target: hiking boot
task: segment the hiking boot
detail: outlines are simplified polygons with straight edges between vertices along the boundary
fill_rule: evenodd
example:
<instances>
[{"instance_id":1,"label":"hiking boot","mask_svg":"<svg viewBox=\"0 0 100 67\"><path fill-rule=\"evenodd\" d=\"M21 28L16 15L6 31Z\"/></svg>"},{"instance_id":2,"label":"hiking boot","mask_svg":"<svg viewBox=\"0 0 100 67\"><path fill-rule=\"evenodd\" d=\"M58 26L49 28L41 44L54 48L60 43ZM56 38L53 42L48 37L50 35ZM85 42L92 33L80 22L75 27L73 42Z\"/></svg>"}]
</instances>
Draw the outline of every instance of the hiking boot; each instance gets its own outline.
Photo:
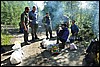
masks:
<instances>
[{"instance_id":1,"label":"hiking boot","mask_svg":"<svg viewBox=\"0 0 100 67\"><path fill-rule=\"evenodd\" d=\"M45 39L50 39L48 37Z\"/></svg>"},{"instance_id":2,"label":"hiking boot","mask_svg":"<svg viewBox=\"0 0 100 67\"><path fill-rule=\"evenodd\" d=\"M59 44L59 42L56 42L56 44Z\"/></svg>"},{"instance_id":3,"label":"hiking boot","mask_svg":"<svg viewBox=\"0 0 100 67\"><path fill-rule=\"evenodd\" d=\"M33 39L32 38L31 43L35 42L35 39Z\"/></svg>"}]
</instances>

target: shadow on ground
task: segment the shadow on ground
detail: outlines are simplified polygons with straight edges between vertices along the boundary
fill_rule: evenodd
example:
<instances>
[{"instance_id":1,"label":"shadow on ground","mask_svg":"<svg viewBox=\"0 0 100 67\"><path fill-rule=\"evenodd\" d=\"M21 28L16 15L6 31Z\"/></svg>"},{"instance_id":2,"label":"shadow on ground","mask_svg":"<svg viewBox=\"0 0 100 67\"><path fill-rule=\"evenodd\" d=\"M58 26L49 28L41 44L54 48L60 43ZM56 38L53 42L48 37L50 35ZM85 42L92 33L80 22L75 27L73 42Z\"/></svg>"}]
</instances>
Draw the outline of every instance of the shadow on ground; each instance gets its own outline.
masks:
<instances>
[{"instance_id":1,"label":"shadow on ground","mask_svg":"<svg viewBox=\"0 0 100 67\"><path fill-rule=\"evenodd\" d=\"M1 65L4 66L16 66L18 64L11 64L10 61L10 57L8 57L8 58L2 61L1 60Z\"/></svg>"},{"instance_id":2,"label":"shadow on ground","mask_svg":"<svg viewBox=\"0 0 100 67\"><path fill-rule=\"evenodd\" d=\"M5 53L12 50L12 46L14 46L14 44L10 44L12 45L1 45L1 54L4 53Z\"/></svg>"},{"instance_id":3,"label":"shadow on ground","mask_svg":"<svg viewBox=\"0 0 100 67\"><path fill-rule=\"evenodd\" d=\"M57 62L52 58L52 56L51 52L50 52L46 50L45 50L39 54L32 56L31 56L26 59L24 59L22 64L20 65L23 66L57 66ZM52 61L52 65L51 63ZM56 64L55 65L55 63L56 63Z\"/></svg>"},{"instance_id":4,"label":"shadow on ground","mask_svg":"<svg viewBox=\"0 0 100 67\"><path fill-rule=\"evenodd\" d=\"M78 49L76 50L72 50L72 51L68 48L64 49L61 53L56 55L54 54L53 54L47 50L45 50L39 54L34 55L27 58L23 60L23 61L20 66L75 66L73 65L77 66L81 66L83 65L78 63L82 62L80 63L84 62L82 60L83 60L80 56L82 55L82 52L83 48ZM63 56L65 58L61 59ZM57 57L60 56L61 58L59 58ZM67 60L68 61L63 61L63 60ZM65 51L67 50L68 52ZM66 58L65 56L66 54ZM81 58L81 60L79 59Z\"/></svg>"},{"instance_id":5,"label":"shadow on ground","mask_svg":"<svg viewBox=\"0 0 100 67\"><path fill-rule=\"evenodd\" d=\"M76 65L81 66L83 65L79 65L79 62L76 62L77 61L79 61L80 56L82 53L82 49L84 48L82 48L75 50L71 51L69 48L65 48L67 49L64 49L61 53L57 55L52 55L52 53L47 50L42 51L41 53L30 56L27 58L23 59L23 62L19 64L16 64L19 66L71 66L71 64L74 64L73 60L74 61L75 61L75 66ZM10 57L6 59L2 61L1 60L1 64L4 64L1 66L16 66L16 65L12 65L9 60L10 60ZM54 59L59 55L65 58L62 59L63 60L68 59L67 63L64 61L56 62L59 60L61 60L60 58ZM68 57L65 57L63 56L65 55ZM68 52L65 51L68 50Z\"/></svg>"}]
</instances>

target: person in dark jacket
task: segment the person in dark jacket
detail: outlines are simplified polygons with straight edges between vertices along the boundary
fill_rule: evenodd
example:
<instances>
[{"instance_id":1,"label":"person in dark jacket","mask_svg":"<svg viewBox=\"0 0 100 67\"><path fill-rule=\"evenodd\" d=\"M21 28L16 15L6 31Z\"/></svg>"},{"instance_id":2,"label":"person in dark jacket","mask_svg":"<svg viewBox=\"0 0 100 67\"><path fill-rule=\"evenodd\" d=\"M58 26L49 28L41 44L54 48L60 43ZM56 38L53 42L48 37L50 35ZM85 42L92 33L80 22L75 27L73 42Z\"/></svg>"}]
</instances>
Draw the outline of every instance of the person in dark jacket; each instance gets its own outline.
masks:
<instances>
[{"instance_id":1,"label":"person in dark jacket","mask_svg":"<svg viewBox=\"0 0 100 67\"><path fill-rule=\"evenodd\" d=\"M58 31L57 32L57 44L59 43L59 39L62 43L62 49L66 48L65 47L65 43L67 40L69 35L69 31L66 24L62 24L61 26L62 30Z\"/></svg>"},{"instance_id":2,"label":"person in dark jacket","mask_svg":"<svg viewBox=\"0 0 100 67\"><path fill-rule=\"evenodd\" d=\"M72 36L74 36L78 34L79 30L78 26L75 24L75 20L72 20L71 30Z\"/></svg>"},{"instance_id":3,"label":"person in dark jacket","mask_svg":"<svg viewBox=\"0 0 100 67\"><path fill-rule=\"evenodd\" d=\"M23 29L24 35L24 41L26 45L29 45L28 40L28 30L29 18L28 11L29 13L29 7L25 7L25 11L21 14L21 19L22 27L24 30Z\"/></svg>"},{"instance_id":4,"label":"person in dark jacket","mask_svg":"<svg viewBox=\"0 0 100 67\"><path fill-rule=\"evenodd\" d=\"M47 38L45 39L49 39L48 35L48 31L50 35L50 38L54 38L52 36L52 32L51 23L51 19L48 12L47 14L46 12L46 16L43 17L42 22L45 28L46 32L46 34Z\"/></svg>"}]
</instances>

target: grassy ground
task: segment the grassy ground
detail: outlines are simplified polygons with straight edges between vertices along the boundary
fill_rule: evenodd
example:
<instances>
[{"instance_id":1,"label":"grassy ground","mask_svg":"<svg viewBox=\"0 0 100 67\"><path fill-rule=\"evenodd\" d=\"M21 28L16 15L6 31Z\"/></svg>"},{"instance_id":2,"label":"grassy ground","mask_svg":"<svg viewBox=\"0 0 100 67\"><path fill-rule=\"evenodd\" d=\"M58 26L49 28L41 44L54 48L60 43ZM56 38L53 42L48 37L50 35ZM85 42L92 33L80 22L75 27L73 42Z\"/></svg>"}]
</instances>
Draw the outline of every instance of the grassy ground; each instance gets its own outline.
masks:
<instances>
[{"instance_id":1,"label":"grassy ground","mask_svg":"<svg viewBox=\"0 0 100 67\"><path fill-rule=\"evenodd\" d=\"M1 33L1 45L10 45L11 43L10 41L11 39L12 38L14 37L12 35L4 34Z\"/></svg>"}]
</instances>

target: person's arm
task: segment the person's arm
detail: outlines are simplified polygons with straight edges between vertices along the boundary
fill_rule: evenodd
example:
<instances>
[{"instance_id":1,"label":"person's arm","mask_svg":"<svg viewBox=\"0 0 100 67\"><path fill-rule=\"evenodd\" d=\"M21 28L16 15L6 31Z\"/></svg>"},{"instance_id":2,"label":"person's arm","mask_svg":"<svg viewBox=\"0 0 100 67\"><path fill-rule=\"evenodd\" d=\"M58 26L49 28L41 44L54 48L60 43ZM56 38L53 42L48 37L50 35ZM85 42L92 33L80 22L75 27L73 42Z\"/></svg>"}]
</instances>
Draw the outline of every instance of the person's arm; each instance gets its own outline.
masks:
<instances>
[{"instance_id":1,"label":"person's arm","mask_svg":"<svg viewBox=\"0 0 100 67\"><path fill-rule=\"evenodd\" d=\"M25 23L25 15L23 13L21 16L21 21L25 30L27 31L27 29Z\"/></svg>"},{"instance_id":2,"label":"person's arm","mask_svg":"<svg viewBox=\"0 0 100 67\"><path fill-rule=\"evenodd\" d=\"M79 29L77 25L77 32L79 32Z\"/></svg>"},{"instance_id":3,"label":"person's arm","mask_svg":"<svg viewBox=\"0 0 100 67\"><path fill-rule=\"evenodd\" d=\"M29 15L29 19L32 20L33 20L32 12L30 10Z\"/></svg>"},{"instance_id":4,"label":"person's arm","mask_svg":"<svg viewBox=\"0 0 100 67\"><path fill-rule=\"evenodd\" d=\"M32 23L31 11L29 13L29 27L31 27Z\"/></svg>"},{"instance_id":5,"label":"person's arm","mask_svg":"<svg viewBox=\"0 0 100 67\"><path fill-rule=\"evenodd\" d=\"M75 25L76 30L75 28L76 31L74 32L77 33L79 32L79 29L77 25Z\"/></svg>"},{"instance_id":6,"label":"person's arm","mask_svg":"<svg viewBox=\"0 0 100 67\"><path fill-rule=\"evenodd\" d=\"M72 26L71 24L70 30L71 28L71 33L73 33Z\"/></svg>"},{"instance_id":7,"label":"person's arm","mask_svg":"<svg viewBox=\"0 0 100 67\"><path fill-rule=\"evenodd\" d=\"M22 22L24 26L24 30L27 31L27 29L25 23L26 22Z\"/></svg>"}]
</instances>

